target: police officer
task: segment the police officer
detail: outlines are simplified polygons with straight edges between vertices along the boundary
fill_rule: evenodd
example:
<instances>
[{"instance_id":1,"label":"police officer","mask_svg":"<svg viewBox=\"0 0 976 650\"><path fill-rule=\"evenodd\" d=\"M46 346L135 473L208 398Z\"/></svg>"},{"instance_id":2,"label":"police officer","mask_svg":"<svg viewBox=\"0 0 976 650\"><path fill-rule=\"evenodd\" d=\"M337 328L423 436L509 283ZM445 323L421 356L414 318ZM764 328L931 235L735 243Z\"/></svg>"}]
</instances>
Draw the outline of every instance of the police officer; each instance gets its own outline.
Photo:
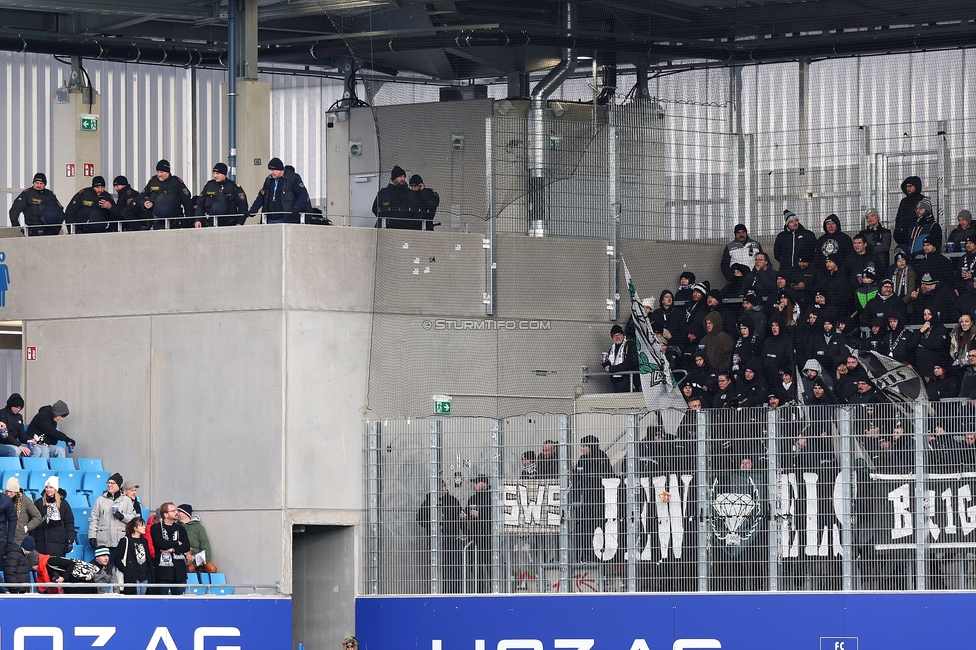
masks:
<instances>
[{"instance_id":1,"label":"police officer","mask_svg":"<svg viewBox=\"0 0 976 650\"><path fill-rule=\"evenodd\" d=\"M45 173L39 172L34 175L32 187L25 189L14 201L9 211L9 215L11 226L21 227L20 215L24 216L25 223L29 228L29 236L42 235L55 235L59 234L63 217L63 209L55 194L46 188L47 181Z\"/></svg>"},{"instance_id":2,"label":"police officer","mask_svg":"<svg viewBox=\"0 0 976 650\"><path fill-rule=\"evenodd\" d=\"M65 211L66 224L77 224L75 233L90 233L107 232L109 228L109 221L114 202L110 193L105 191L105 180L101 175L93 178L91 187L80 190L71 200Z\"/></svg>"},{"instance_id":3,"label":"police officer","mask_svg":"<svg viewBox=\"0 0 976 650\"><path fill-rule=\"evenodd\" d=\"M243 225L248 215L248 206L245 193L238 183L227 178L228 168L225 163L219 162L213 168L213 179L208 182L201 191L199 198L196 204L196 214L198 218L207 215L217 216L217 226ZM197 222L204 225L199 218Z\"/></svg>"},{"instance_id":4,"label":"police officer","mask_svg":"<svg viewBox=\"0 0 976 650\"><path fill-rule=\"evenodd\" d=\"M276 157L270 160L268 165L269 173L261 190L250 207L250 214L255 215L259 210L263 211L267 218L267 223L273 224L280 223L299 223L302 210L309 207L309 197L300 175L291 171L286 171L282 160Z\"/></svg>"},{"instance_id":5,"label":"police officer","mask_svg":"<svg viewBox=\"0 0 976 650\"><path fill-rule=\"evenodd\" d=\"M162 159L156 165L156 175L149 180L140 197L142 208L140 218L149 220L150 227L156 229L163 228L165 223L160 220L168 218L172 219L170 227L177 228L185 227L184 221L181 216L194 214L192 198L188 189L180 178L172 175L169 161Z\"/></svg>"},{"instance_id":6,"label":"police officer","mask_svg":"<svg viewBox=\"0 0 976 650\"><path fill-rule=\"evenodd\" d=\"M409 183L410 191L408 205L411 213L418 213L422 221L416 222L412 229L433 231L433 220L439 205L439 195L433 190L425 185L421 175L414 174L410 179Z\"/></svg>"},{"instance_id":7,"label":"police officer","mask_svg":"<svg viewBox=\"0 0 976 650\"><path fill-rule=\"evenodd\" d=\"M112 183L117 194L117 198L110 210L112 221L129 221L135 223L120 223L121 231L144 230L148 226L144 223L136 222L140 215L139 193L130 186L127 177L121 175L116 177Z\"/></svg>"},{"instance_id":8,"label":"police officer","mask_svg":"<svg viewBox=\"0 0 976 650\"><path fill-rule=\"evenodd\" d=\"M410 217L410 192L406 182L406 172L396 164L391 171L391 181L386 187L379 190L372 206L372 213L378 217L376 228L383 227L385 218L385 228L398 229L419 229L420 221L407 218L395 218L399 217Z\"/></svg>"}]
</instances>

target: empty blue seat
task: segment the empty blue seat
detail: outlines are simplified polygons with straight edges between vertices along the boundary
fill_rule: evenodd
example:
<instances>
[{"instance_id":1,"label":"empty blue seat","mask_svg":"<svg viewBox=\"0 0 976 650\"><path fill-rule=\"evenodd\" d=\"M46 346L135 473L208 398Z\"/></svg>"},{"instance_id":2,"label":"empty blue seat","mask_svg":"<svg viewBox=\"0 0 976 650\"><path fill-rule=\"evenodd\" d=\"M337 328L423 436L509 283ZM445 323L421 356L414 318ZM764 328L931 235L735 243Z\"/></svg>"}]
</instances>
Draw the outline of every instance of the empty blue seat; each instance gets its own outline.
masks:
<instances>
[{"instance_id":1,"label":"empty blue seat","mask_svg":"<svg viewBox=\"0 0 976 650\"><path fill-rule=\"evenodd\" d=\"M82 490L82 480L83 474L77 471L58 471L52 470L52 473L56 473L59 479L59 487L63 489L70 496Z\"/></svg>"},{"instance_id":2,"label":"empty blue seat","mask_svg":"<svg viewBox=\"0 0 976 650\"><path fill-rule=\"evenodd\" d=\"M201 574L204 575L209 575L209 581L211 585L209 592L212 595L229 595L234 593L233 587L226 586L226 581L224 573L213 573L211 574ZM213 586L214 585L221 585L219 586Z\"/></svg>"},{"instance_id":3,"label":"empty blue seat","mask_svg":"<svg viewBox=\"0 0 976 650\"><path fill-rule=\"evenodd\" d=\"M150 508L143 507L141 510L141 516L144 521L144 522L148 522L151 513L149 509Z\"/></svg>"},{"instance_id":4,"label":"empty blue seat","mask_svg":"<svg viewBox=\"0 0 976 650\"><path fill-rule=\"evenodd\" d=\"M93 458L77 458L78 468L81 471L103 471L103 468L101 459Z\"/></svg>"},{"instance_id":5,"label":"empty blue seat","mask_svg":"<svg viewBox=\"0 0 976 650\"><path fill-rule=\"evenodd\" d=\"M20 457L0 457L0 472L11 470L15 470L23 468L20 461Z\"/></svg>"},{"instance_id":6,"label":"empty blue seat","mask_svg":"<svg viewBox=\"0 0 976 650\"><path fill-rule=\"evenodd\" d=\"M77 468L75 468L74 458L50 458L49 461L50 469L60 472L65 471L73 471Z\"/></svg>"},{"instance_id":7,"label":"empty blue seat","mask_svg":"<svg viewBox=\"0 0 976 650\"><path fill-rule=\"evenodd\" d=\"M54 475L54 473L46 469L36 469L30 471L26 489L30 491L39 493L44 490L44 485L48 478Z\"/></svg>"},{"instance_id":8,"label":"empty blue seat","mask_svg":"<svg viewBox=\"0 0 976 650\"><path fill-rule=\"evenodd\" d=\"M83 552L83 560L87 562L94 562L94 551L96 550L87 543L82 544Z\"/></svg>"},{"instance_id":9,"label":"empty blue seat","mask_svg":"<svg viewBox=\"0 0 976 650\"><path fill-rule=\"evenodd\" d=\"M22 456L20 460L25 470L48 470L49 468L48 459L44 458Z\"/></svg>"},{"instance_id":10,"label":"empty blue seat","mask_svg":"<svg viewBox=\"0 0 976 650\"><path fill-rule=\"evenodd\" d=\"M84 549L81 543L76 543L73 547L71 551L64 556L71 559L80 560L84 560Z\"/></svg>"},{"instance_id":11,"label":"empty blue seat","mask_svg":"<svg viewBox=\"0 0 976 650\"><path fill-rule=\"evenodd\" d=\"M69 493L66 499L67 502L74 512L75 509L88 509L90 505L88 497L86 494Z\"/></svg>"},{"instance_id":12,"label":"empty blue seat","mask_svg":"<svg viewBox=\"0 0 976 650\"><path fill-rule=\"evenodd\" d=\"M100 494L106 490L106 483L110 475L104 471L86 471L82 483L82 491L95 495Z\"/></svg>"},{"instance_id":13,"label":"empty blue seat","mask_svg":"<svg viewBox=\"0 0 976 650\"><path fill-rule=\"evenodd\" d=\"M79 507L71 506L72 511L75 521L75 530L80 533L77 537L80 545L86 540L89 526L89 520L91 513L90 507Z\"/></svg>"},{"instance_id":14,"label":"empty blue seat","mask_svg":"<svg viewBox=\"0 0 976 650\"><path fill-rule=\"evenodd\" d=\"M207 587L200 585L200 580L197 573L187 573L187 593L194 595L205 595L207 592Z\"/></svg>"}]
</instances>

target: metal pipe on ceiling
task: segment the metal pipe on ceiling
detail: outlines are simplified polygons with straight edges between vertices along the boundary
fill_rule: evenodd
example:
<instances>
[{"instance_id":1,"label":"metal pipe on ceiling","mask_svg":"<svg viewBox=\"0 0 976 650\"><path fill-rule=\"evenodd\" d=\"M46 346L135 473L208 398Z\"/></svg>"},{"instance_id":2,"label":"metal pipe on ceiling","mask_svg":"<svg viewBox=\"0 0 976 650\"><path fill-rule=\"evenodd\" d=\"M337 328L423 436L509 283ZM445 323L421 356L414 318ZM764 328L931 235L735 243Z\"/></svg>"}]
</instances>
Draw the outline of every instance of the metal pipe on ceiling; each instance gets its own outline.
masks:
<instances>
[{"instance_id":1,"label":"metal pipe on ceiling","mask_svg":"<svg viewBox=\"0 0 976 650\"><path fill-rule=\"evenodd\" d=\"M52 40L24 37L0 36L0 50L64 56L78 56L85 59L113 61L128 63L160 64L191 67L225 68L222 58L225 53L223 49L217 50L188 47L177 43L155 46L113 43L115 39L89 40L82 42L74 42L66 40Z\"/></svg>"}]
</instances>

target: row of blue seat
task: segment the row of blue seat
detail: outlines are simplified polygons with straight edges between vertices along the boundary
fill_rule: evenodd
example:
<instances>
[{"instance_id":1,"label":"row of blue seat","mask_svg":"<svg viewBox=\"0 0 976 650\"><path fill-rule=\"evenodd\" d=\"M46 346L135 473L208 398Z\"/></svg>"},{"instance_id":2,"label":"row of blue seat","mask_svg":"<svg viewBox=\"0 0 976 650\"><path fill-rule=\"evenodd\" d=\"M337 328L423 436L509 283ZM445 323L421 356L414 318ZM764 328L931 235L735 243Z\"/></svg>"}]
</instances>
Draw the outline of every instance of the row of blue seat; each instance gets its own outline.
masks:
<instances>
[{"instance_id":1,"label":"row of blue seat","mask_svg":"<svg viewBox=\"0 0 976 650\"><path fill-rule=\"evenodd\" d=\"M89 495L99 494L106 489L106 483L111 474L104 470L100 471L59 470L41 469L30 470L22 469L10 469L0 472L0 480L4 487L10 478L17 478L22 488L26 491L39 494L44 488L45 482L52 476L57 476L59 480L59 486L69 495L77 493L85 493Z\"/></svg>"},{"instance_id":2,"label":"row of blue seat","mask_svg":"<svg viewBox=\"0 0 976 650\"><path fill-rule=\"evenodd\" d=\"M42 458L23 456L19 457L0 457L0 472L19 469L30 470L81 471L103 471L102 459L94 458L78 458L76 467L74 458L67 457L63 458Z\"/></svg>"}]
</instances>

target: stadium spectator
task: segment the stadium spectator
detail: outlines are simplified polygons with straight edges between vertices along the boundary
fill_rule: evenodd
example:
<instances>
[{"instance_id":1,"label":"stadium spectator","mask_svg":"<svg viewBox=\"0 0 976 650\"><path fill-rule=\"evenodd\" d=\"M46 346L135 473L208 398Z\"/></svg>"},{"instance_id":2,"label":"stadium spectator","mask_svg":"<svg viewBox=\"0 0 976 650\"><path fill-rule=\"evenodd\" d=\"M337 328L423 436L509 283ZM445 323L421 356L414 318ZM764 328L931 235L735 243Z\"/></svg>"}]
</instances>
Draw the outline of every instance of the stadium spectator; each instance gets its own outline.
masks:
<instances>
[{"instance_id":1,"label":"stadium spectator","mask_svg":"<svg viewBox=\"0 0 976 650\"><path fill-rule=\"evenodd\" d=\"M572 502L576 504L578 514L575 519L577 546L580 561L592 562L597 559L594 549L594 533L601 524L604 516L604 491L601 479L613 476L613 469L607 454L600 449L598 437L586 434L580 441L580 456L575 463Z\"/></svg>"},{"instance_id":2,"label":"stadium spectator","mask_svg":"<svg viewBox=\"0 0 976 650\"><path fill-rule=\"evenodd\" d=\"M10 477L6 482L4 489L5 494L13 503L17 517L16 526L13 542L19 545L23 539L42 523L42 516L34 504L25 493L16 477Z\"/></svg>"},{"instance_id":3,"label":"stadium spectator","mask_svg":"<svg viewBox=\"0 0 976 650\"><path fill-rule=\"evenodd\" d=\"M885 278L881 282L877 293L867 303L861 313L860 324L864 327L869 326L872 320L876 318L884 319L889 312L899 314L903 320L907 318L907 309L905 303L894 295L894 284L890 278Z\"/></svg>"},{"instance_id":4,"label":"stadium spectator","mask_svg":"<svg viewBox=\"0 0 976 650\"><path fill-rule=\"evenodd\" d=\"M86 586L63 590L70 594L94 594L100 592L96 585L108 583L109 579L107 574L101 570L100 566L87 562L63 557L38 554L38 581L42 583L61 583ZM52 591L42 587L39 591Z\"/></svg>"},{"instance_id":5,"label":"stadium spectator","mask_svg":"<svg viewBox=\"0 0 976 650\"><path fill-rule=\"evenodd\" d=\"M630 340L636 340L636 324L634 315L632 312L624 329L625 337ZM651 297L642 299L641 304L648 322L651 322L651 312L653 311L654 303L654 299ZM668 338L670 338L670 334L669 332Z\"/></svg>"},{"instance_id":6,"label":"stadium spectator","mask_svg":"<svg viewBox=\"0 0 976 650\"><path fill-rule=\"evenodd\" d=\"M757 357L760 351L760 341L752 314L747 314L740 319L739 326L740 334L733 347L731 361L731 370L737 386L739 386L743 372L748 362Z\"/></svg>"},{"instance_id":7,"label":"stadium spectator","mask_svg":"<svg viewBox=\"0 0 976 650\"><path fill-rule=\"evenodd\" d=\"M870 380L866 377L859 377L856 384L857 392L848 401L848 403L854 405L875 404L882 403L885 401L882 395L876 389Z\"/></svg>"},{"instance_id":8,"label":"stadium spectator","mask_svg":"<svg viewBox=\"0 0 976 650\"><path fill-rule=\"evenodd\" d=\"M858 278L870 264L872 268L876 268L874 264L875 258L871 253L867 241L867 236L864 232L860 232L852 237L853 251L843 263L848 274L852 285L856 285ZM886 263L884 268L888 268Z\"/></svg>"},{"instance_id":9,"label":"stadium spectator","mask_svg":"<svg viewBox=\"0 0 976 650\"><path fill-rule=\"evenodd\" d=\"M763 377L761 362L758 358L753 358L746 363L742 375L742 380L738 382L739 392L736 404L740 407L758 407L767 402L769 395L768 385Z\"/></svg>"},{"instance_id":10,"label":"stadium spectator","mask_svg":"<svg viewBox=\"0 0 976 650\"><path fill-rule=\"evenodd\" d=\"M611 373L611 382L614 392L628 392L631 385L638 386L639 376L622 373L638 370L637 361L636 346L625 338L623 328L616 324L611 327L611 336L613 343L601 362L605 372Z\"/></svg>"},{"instance_id":11,"label":"stadium spectator","mask_svg":"<svg viewBox=\"0 0 976 650\"><path fill-rule=\"evenodd\" d=\"M438 193L427 187L420 175L414 174L409 181L409 187L411 191L408 195L408 208L410 212L417 215L420 220L416 222L418 227L412 229L432 231L434 227L434 218L440 201Z\"/></svg>"},{"instance_id":12,"label":"stadium spectator","mask_svg":"<svg viewBox=\"0 0 976 650\"><path fill-rule=\"evenodd\" d=\"M8 584L27 584L31 582L31 570L37 567L39 558L34 538L28 534L19 544L10 544L5 557L4 568L4 582ZM12 593L28 593L29 587L12 587L6 588Z\"/></svg>"},{"instance_id":13,"label":"stadium spectator","mask_svg":"<svg viewBox=\"0 0 976 650\"><path fill-rule=\"evenodd\" d=\"M738 390L733 380L731 372L719 372L716 378L717 389L711 399L711 407L720 409L729 408L734 408L735 404L738 400Z\"/></svg>"},{"instance_id":14,"label":"stadium spectator","mask_svg":"<svg viewBox=\"0 0 976 650\"><path fill-rule=\"evenodd\" d=\"M792 269L791 276L789 280L791 289L796 292L798 304L805 305L811 302L814 294L816 279L816 275L811 263L812 257L808 257L806 253L798 258L797 266Z\"/></svg>"},{"instance_id":15,"label":"stadium spectator","mask_svg":"<svg viewBox=\"0 0 976 650\"><path fill-rule=\"evenodd\" d=\"M291 223L299 223L301 212L309 206L309 196L301 177L295 172L286 170L284 165L280 158L274 157L268 163L269 174L249 210L251 215L256 215L259 210L263 212L268 224Z\"/></svg>"},{"instance_id":16,"label":"stadium spectator","mask_svg":"<svg viewBox=\"0 0 976 650\"><path fill-rule=\"evenodd\" d=\"M95 176L92 181L91 187L80 190L73 196L65 211L65 220L67 224L76 224L75 233L96 233L107 232L110 228L109 222L114 201L110 193L106 192L104 176Z\"/></svg>"},{"instance_id":17,"label":"stadium spectator","mask_svg":"<svg viewBox=\"0 0 976 650\"><path fill-rule=\"evenodd\" d=\"M781 370L791 370L794 364L793 357L793 343L785 328L781 314L775 314L770 322L770 335L763 342L760 355L763 376L769 386L774 386L779 379Z\"/></svg>"},{"instance_id":18,"label":"stadium spectator","mask_svg":"<svg viewBox=\"0 0 976 650\"><path fill-rule=\"evenodd\" d=\"M193 514L192 504L180 504L177 513L178 519L186 529L192 557L188 556L187 561L190 566L202 567L208 570L212 565L212 552L207 532L201 521L199 516Z\"/></svg>"},{"instance_id":19,"label":"stadium spectator","mask_svg":"<svg viewBox=\"0 0 976 650\"><path fill-rule=\"evenodd\" d=\"M190 549L185 528L177 520L177 506L171 502L166 502L160 506L161 519L151 526L150 533L156 553L154 568L155 583L166 585L182 585L186 584L187 568L185 557ZM156 595L181 595L186 587L174 586L155 587Z\"/></svg>"},{"instance_id":20,"label":"stadium spectator","mask_svg":"<svg viewBox=\"0 0 976 650\"><path fill-rule=\"evenodd\" d=\"M797 266L800 258L804 256L812 257L815 249L816 237L812 232L802 226L797 215L789 209L785 209L783 213L785 223L783 231L777 235L774 245L774 256L778 263L781 271L792 269Z\"/></svg>"},{"instance_id":21,"label":"stadium spectator","mask_svg":"<svg viewBox=\"0 0 976 650\"><path fill-rule=\"evenodd\" d=\"M848 351L846 337L836 329L836 325L838 320L833 310L827 308L821 318L822 334L813 347L815 359L819 361L824 369L835 369L838 362L846 362Z\"/></svg>"},{"instance_id":22,"label":"stadium spectator","mask_svg":"<svg viewBox=\"0 0 976 650\"><path fill-rule=\"evenodd\" d=\"M475 565L474 570L479 593L488 593L490 589L492 542L491 528L493 520L492 513L491 494L489 490L488 476L479 475L472 479L474 492L469 498L466 504L467 528L469 540L475 543Z\"/></svg>"},{"instance_id":23,"label":"stadium spectator","mask_svg":"<svg viewBox=\"0 0 976 650\"><path fill-rule=\"evenodd\" d=\"M41 495L34 504L42 517L42 521L33 532L33 536L36 542L38 552L47 555L65 556L73 547L76 540L75 521L73 512L66 499L67 495L66 491L60 488L58 476L50 476L46 481Z\"/></svg>"},{"instance_id":24,"label":"stadium spectator","mask_svg":"<svg viewBox=\"0 0 976 650\"><path fill-rule=\"evenodd\" d=\"M828 257L833 258L839 266L853 253L853 244L850 236L843 232L840 221L836 214L831 214L823 221L823 229L824 233L816 242L816 253L821 263Z\"/></svg>"},{"instance_id":25,"label":"stadium spectator","mask_svg":"<svg viewBox=\"0 0 976 650\"><path fill-rule=\"evenodd\" d=\"M124 482L122 476L118 473L113 473L106 482L106 491L96 498L91 510L90 523L88 533L89 544L94 548L100 545L106 545L113 549L117 546L119 541L125 535L125 524L137 516L130 498L121 491L121 486Z\"/></svg>"},{"instance_id":26,"label":"stadium spectator","mask_svg":"<svg viewBox=\"0 0 976 650\"><path fill-rule=\"evenodd\" d=\"M887 319L888 330L880 339L877 351L881 354L892 358L899 362L906 363L910 362L910 356L912 351L910 346L911 338L911 332L905 329L905 323L895 314L888 314Z\"/></svg>"},{"instance_id":27,"label":"stadium spectator","mask_svg":"<svg viewBox=\"0 0 976 650\"><path fill-rule=\"evenodd\" d=\"M72 448L77 442L59 430L59 423L70 414L65 401L59 400L52 405L42 406L29 424L29 433L25 433L20 441L28 446L33 445L30 455L42 458L49 458L53 457L62 458L66 457L66 449L55 445L59 441L63 441Z\"/></svg>"},{"instance_id":28,"label":"stadium spectator","mask_svg":"<svg viewBox=\"0 0 976 650\"><path fill-rule=\"evenodd\" d=\"M557 442L548 438L542 445L540 452L536 460L537 470L537 476L540 478L547 478L558 477L559 471L557 449Z\"/></svg>"},{"instance_id":29,"label":"stadium spectator","mask_svg":"<svg viewBox=\"0 0 976 650\"><path fill-rule=\"evenodd\" d=\"M527 450L521 454L521 462L522 468L520 474L520 478L531 479L537 478L536 453L532 450Z\"/></svg>"},{"instance_id":30,"label":"stadium spectator","mask_svg":"<svg viewBox=\"0 0 976 650\"><path fill-rule=\"evenodd\" d=\"M359 643L357 638L353 636L345 638L342 642L342 650L359 650Z\"/></svg>"},{"instance_id":31,"label":"stadium spectator","mask_svg":"<svg viewBox=\"0 0 976 650\"><path fill-rule=\"evenodd\" d=\"M717 310L707 314L704 321L705 329L705 335L701 340L708 363L711 367L719 371L728 371L731 367L731 354L736 342L723 329L723 322L722 315Z\"/></svg>"},{"instance_id":32,"label":"stadium spectator","mask_svg":"<svg viewBox=\"0 0 976 650\"><path fill-rule=\"evenodd\" d=\"M734 298L742 295L743 291L743 286L746 275L751 271L747 266L737 263L733 263L730 269L731 277L726 285L719 293L723 299Z\"/></svg>"},{"instance_id":33,"label":"stadium spectator","mask_svg":"<svg viewBox=\"0 0 976 650\"><path fill-rule=\"evenodd\" d=\"M682 333L680 317L683 312L674 306L674 294L669 290L665 289L661 293L658 301L659 307L651 313L651 323L658 323L674 337Z\"/></svg>"},{"instance_id":34,"label":"stadium spectator","mask_svg":"<svg viewBox=\"0 0 976 650\"><path fill-rule=\"evenodd\" d=\"M911 233L917 218L915 209L920 200L925 196L921 194L922 182L918 176L910 176L901 183L901 191L906 195L900 202L896 216L893 235L896 244L906 250L910 250L910 245L912 240Z\"/></svg>"},{"instance_id":35,"label":"stadium spectator","mask_svg":"<svg viewBox=\"0 0 976 650\"><path fill-rule=\"evenodd\" d=\"M949 353L949 343L950 333L936 317L935 311L928 307L922 309L922 325L911 337L908 347L914 351L914 360L913 367L920 377L927 377L932 374L934 367L937 363L947 364Z\"/></svg>"},{"instance_id":36,"label":"stadium spectator","mask_svg":"<svg viewBox=\"0 0 976 650\"><path fill-rule=\"evenodd\" d=\"M915 262L916 273L920 275L929 274L944 286L950 288L954 286L954 275L952 263L943 254L939 252L931 235L923 238L922 255Z\"/></svg>"},{"instance_id":37,"label":"stadium spectator","mask_svg":"<svg viewBox=\"0 0 976 650\"><path fill-rule=\"evenodd\" d=\"M815 358L810 358L804 364L800 379L802 394L805 401L811 399L813 384L819 378L829 390L833 391L833 379L829 376L825 376L822 365Z\"/></svg>"},{"instance_id":38,"label":"stadium spectator","mask_svg":"<svg viewBox=\"0 0 976 650\"><path fill-rule=\"evenodd\" d=\"M883 273L890 265L890 252L892 244L892 232L882 225L877 209L870 207L865 216L866 228L861 232L865 236L870 254L875 257L875 267L878 273Z\"/></svg>"},{"instance_id":39,"label":"stadium spectator","mask_svg":"<svg viewBox=\"0 0 976 650\"><path fill-rule=\"evenodd\" d=\"M47 181L46 175L40 171L33 176L32 186L26 189L15 198L8 213L12 227L27 227L29 236L46 235L59 235L61 228L61 224L64 220L63 208L53 191L46 189Z\"/></svg>"},{"instance_id":40,"label":"stadium spectator","mask_svg":"<svg viewBox=\"0 0 976 650\"><path fill-rule=\"evenodd\" d=\"M973 279L976 274L976 234L972 234L963 243L960 250L963 254L956 260L954 285L957 289L960 296L969 293L973 293Z\"/></svg>"},{"instance_id":41,"label":"stadium spectator","mask_svg":"<svg viewBox=\"0 0 976 650\"><path fill-rule=\"evenodd\" d=\"M862 318L867 306L877 295L879 291L879 285L877 281L877 274L873 261L855 277L854 311Z\"/></svg>"},{"instance_id":42,"label":"stadium spectator","mask_svg":"<svg viewBox=\"0 0 976 650\"><path fill-rule=\"evenodd\" d=\"M117 569L122 572L125 583L139 585L134 587L124 587L122 593L126 595L145 595L148 589L145 585L153 581L152 564L152 559L147 541L146 530L146 523L140 515L126 523L126 535L120 540L115 553L114 562Z\"/></svg>"},{"instance_id":43,"label":"stadium spectator","mask_svg":"<svg viewBox=\"0 0 976 650\"><path fill-rule=\"evenodd\" d=\"M957 214L957 225L946 237L946 252L960 252L965 250L965 245L969 238L976 233L976 228L973 224L973 218L972 214L969 210L963 209Z\"/></svg>"},{"instance_id":44,"label":"stadium spectator","mask_svg":"<svg viewBox=\"0 0 976 650\"><path fill-rule=\"evenodd\" d=\"M679 302L686 303L691 300L693 287L696 283L696 277L694 273L689 271L685 271L680 274L678 287L674 299Z\"/></svg>"},{"instance_id":45,"label":"stadium spectator","mask_svg":"<svg viewBox=\"0 0 976 650\"><path fill-rule=\"evenodd\" d=\"M248 216L248 206L246 194L241 186L235 181L228 178L228 166L222 162L218 162L212 169L213 178L207 182L201 191L196 206L193 223L194 227L202 227L206 225L210 225L210 221L204 221L204 216L217 216L217 226L243 226Z\"/></svg>"},{"instance_id":46,"label":"stadium spectator","mask_svg":"<svg viewBox=\"0 0 976 650\"><path fill-rule=\"evenodd\" d=\"M732 281L732 264L739 264L747 267L748 271L752 270L754 266L754 258L756 254L762 251L761 245L749 237L746 226L740 223L734 227L734 239L725 246L720 264L721 270L727 281Z\"/></svg>"},{"instance_id":47,"label":"stadium spectator","mask_svg":"<svg viewBox=\"0 0 976 650\"><path fill-rule=\"evenodd\" d=\"M705 403L706 407L710 406L710 395L713 394L717 386L717 371L711 364L708 358L706 345L706 351L699 350L693 356L693 364L683 381L684 385L691 386L694 394L699 394Z\"/></svg>"},{"instance_id":48,"label":"stadium spectator","mask_svg":"<svg viewBox=\"0 0 976 650\"><path fill-rule=\"evenodd\" d=\"M768 299L776 290L776 275L769 262L769 258L767 253L761 251L755 254L754 260L755 264L753 269L746 275L742 287L744 293L754 293L764 300Z\"/></svg>"},{"instance_id":49,"label":"stadium spectator","mask_svg":"<svg viewBox=\"0 0 976 650\"><path fill-rule=\"evenodd\" d=\"M160 229L165 227L164 219L170 219L170 227L175 228L184 227L183 215L192 216L194 211L191 193L182 180L177 176L171 175L171 167L168 160L162 159L156 163L156 173L147 183L139 198L138 202L141 207L140 217L149 228Z\"/></svg>"},{"instance_id":50,"label":"stadium spectator","mask_svg":"<svg viewBox=\"0 0 976 650\"><path fill-rule=\"evenodd\" d=\"M942 226L935 221L932 204L928 198L922 198L915 207L916 222L910 234L909 253L913 259L918 259L923 253L923 243L927 237L937 251L942 245Z\"/></svg>"},{"instance_id":51,"label":"stadium spectator","mask_svg":"<svg viewBox=\"0 0 976 650\"><path fill-rule=\"evenodd\" d=\"M136 515L141 515L143 507L137 496L138 490L141 487L133 481L127 480L122 483L121 488L122 493L129 498L132 503L132 507Z\"/></svg>"},{"instance_id":52,"label":"stadium spectator","mask_svg":"<svg viewBox=\"0 0 976 650\"><path fill-rule=\"evenodd\" d=\"M691 286L691 299L684 307L680 323L680 330L686 334L696 325L703 330L703 325L704 318L708 311L707 305L704 300L704 296L708 294L708 289L703 283L697 283Z\"/></svg>"},{"instance_id":53,"label":"stadium spectator","mask_svg":"<svg viewBox=\"0 0 976 650\"><path fill-rule=\"evenodd\" d=\"M958 320L958 324L954 327L950 335L950 356L952 359L952 366L959 368L964 368L970 363L968 352L976 349L976 341L974 341L974 314L966 313L960 316Z\"/></svg>"},{"instance_id":54,"label":"stadium spectator","mask_svg":"<svg viewBox=\"0 0 976 650\"><path fill-rule=\"evenodd\" d=\"M732 311L724 305L721 292L712 289L706 296L705 301L708 308L708 313L718 313L721 317L723 330L732 337L738 336L737 327L737 320L733 315Z\"/></svg>"},{"instance_id":55,"label":"stadium spectator","mask_svg":"<svg viewBox=\"0 0 976 650\"><path fill-rule=\"evenodd\" d=\"M22 397L17 393L13 393L8 397L6 405L0 412L0 457L11 456L30 455L30 449L20 441L24 436L23 417L21 413L25 403Z\"/></svg>"},{"instance_id":56,"label":"stadium spectator","mask_svg":"<svg viewBox=\"0 0 976 650\"><path fill-rule=\"evenodd\" d=\"M406 172L396 164L391 171L390 182L385 188L380 189L375 198L372 207L372 212L377 218L376 227L385 227L393 229L420 229L421 220L417 219L410 219L410 205L411 199L410 190L406 182Z\"/></svg>"},{"instance_id":57,"label":"stadium spectator","mask_svg":"<svg viewBox=\"0 0 976 650\"><path fill-rule=\"evenodd\" d=\"M886 274L892 281L893 285L894 295L902 299L907 306L911 301L913 292L918 288L918 277L915 271L908 263L908 258L906 253L902 249L895 252L895 262L888 270Z\"/></svg>"},{"instance_id":58,"label":"stadium spectator","mask_svg":"<svg viewBox=\"0 0 976 650\"><path fill-rule=\"evenodd\" d=\"M111 554L114 549L104 545L100 545L95 549L93 564L97 567L98 571L92 581L106 585L112 585L117 582L116 573L116 568L111 561ZM119 593L119 587L113 586L101 586L97 588L99 594L114 593Z\"/></svg>"},{"instance_id":59,"label":"stadium spectator","mask_svg":"<svg viewBox=\"0 0 976 650\"><path fill-rule=\"evenodd\" d=\"M936 320L940 322L944 319L949 317L953 310L956 296L953 290L937 278L925 273L922 277L919 289L913 292L913 302L911 306L912 317L914 322L921 322L921 317L924 309L929 309L934 313Z\"/></svg>"},{"instance_id":60,"label":"stadium spectator","mask_svg":"<svg viewBox=\"0 0 976 650\"><path fill-rule=\"evenodd\" d=\"M936 401L949 398L958 398L960 391L960 385L959 380L948 372L949 367L947 361L942 361L933 365L932 371L928 378L926 389L927 394L930 401Z\"/></svg>"},{"instance_id":61,"label":"stadium spectator","mask_svg":"<svg viewBox=\"0 0 976 650\"><path fill-rule=\"evenodd\" d=\"M449 491L449 487L446 481L441 481L441 491L437 498L437 517L439 521L439 534L441 577L441 590L445 593L462 593L462 571L465 536L464 522L466 515L459 501ZM428 588L430 583L431 549L430 542L432 530L432 514L431 494L428 492L418 511L416 519L424 533L419 540L421 588Z\"/></svg>"},{"instance_id":62,"label":"stadium spectator","mask_svg":"<svg viewBox=\"0 0 976 650\"><path fill-rule=\"evenodd\" d=\"M754 327L754 334L756 335L757 343L761 343L765 337L767 332L767 319L762 309L762 305L760 299L755 293L750 292L743 295L742 312L739 322L746 316L752 316Z\"/></svg>"}]
</instances>

